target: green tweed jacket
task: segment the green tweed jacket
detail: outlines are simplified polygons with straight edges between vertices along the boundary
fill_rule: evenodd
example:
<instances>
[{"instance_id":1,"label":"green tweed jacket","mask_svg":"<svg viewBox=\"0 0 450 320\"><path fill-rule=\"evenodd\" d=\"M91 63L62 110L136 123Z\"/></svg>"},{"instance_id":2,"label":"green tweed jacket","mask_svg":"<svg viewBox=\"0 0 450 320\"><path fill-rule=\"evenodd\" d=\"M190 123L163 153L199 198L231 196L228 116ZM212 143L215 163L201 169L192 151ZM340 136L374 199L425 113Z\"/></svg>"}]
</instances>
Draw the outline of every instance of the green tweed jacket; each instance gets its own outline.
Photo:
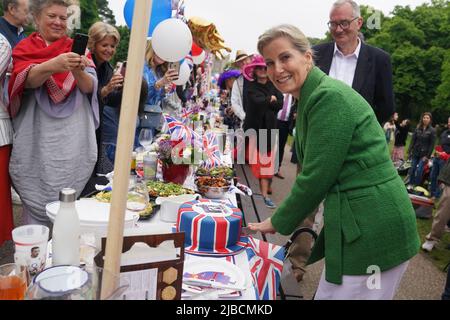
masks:
<instances>
[{"instance_id":1,"label":"green tweed jacket","mask_svg":"<svg viewBox=\"0 0 450 320\"><path fill-rule=\"evenodd\" d=\"M290 234L324 199L324 227L314 247L308 263L313 263L325 257L326 280L331 283L342 284L342 275L370 275L373 266L378 266L381 271L390 269L408 260L417 254L420 245L415 218L415 213L403 182L391 162L383 130L380 126L370 105L353 89L341 82L330 78L316 67L311 70L301 90L297 113L296 130L296 142L297 152L302 169L295 182L290 194L274 213L271 220L275 229L282 234Z\"/></svg>"}]
</instances>

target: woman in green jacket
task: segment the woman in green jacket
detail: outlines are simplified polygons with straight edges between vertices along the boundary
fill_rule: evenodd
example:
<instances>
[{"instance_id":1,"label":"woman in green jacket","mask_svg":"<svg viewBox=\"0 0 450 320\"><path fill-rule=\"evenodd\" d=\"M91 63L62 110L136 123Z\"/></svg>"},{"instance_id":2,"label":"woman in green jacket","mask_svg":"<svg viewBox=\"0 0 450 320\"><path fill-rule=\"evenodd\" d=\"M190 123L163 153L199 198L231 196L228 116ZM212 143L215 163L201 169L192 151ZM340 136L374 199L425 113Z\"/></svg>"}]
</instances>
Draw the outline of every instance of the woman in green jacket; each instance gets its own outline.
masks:
<instances>
[{"instance_id":1,"label":"woman in green jacket","mask_svg":"<svg viewBox=\"0 0 450 320\"><path fill-rule=\"evenodd\" d=\"M259 37L258 49L266 61L269 78L281 92L291 94L299 100L297 112L295 145L302 171L297 177L291 192L272 217L262 222L249 225L251 229L265 233L278 232L288 236L324 199L324 227L313 249L309 265L325 257L325 269L316 294L316 299L392 299L409 261L418 251L420 246L414 211L405 187L390 159L384 133L378 122L370 105L352 88L339 81L330 78L314 65L312 51L308 40L300 30L290 25L282 25L269 30Z\"/></svg>"}]
</instances>

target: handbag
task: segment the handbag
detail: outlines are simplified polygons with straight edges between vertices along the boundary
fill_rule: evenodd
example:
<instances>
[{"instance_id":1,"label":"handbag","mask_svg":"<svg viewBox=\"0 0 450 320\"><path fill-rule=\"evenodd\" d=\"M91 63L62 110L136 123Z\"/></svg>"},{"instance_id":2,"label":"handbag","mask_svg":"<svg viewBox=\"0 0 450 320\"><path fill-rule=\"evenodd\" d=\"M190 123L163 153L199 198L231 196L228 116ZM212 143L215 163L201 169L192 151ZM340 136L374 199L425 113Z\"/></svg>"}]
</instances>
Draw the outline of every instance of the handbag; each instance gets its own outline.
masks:
<instances>
[{"instance_id":1,"label":"handbag","mask_svg":"<svg viewBox=\"0 0 450 320\"><path fill-rule=\"evenodd\" d=\"M150 105L146 104L143 109L143 113L139 116L140 122L140 127L143 128L159 128L161 122L162 110L159 104L157 105Z\"/></svg>"}]
</instances>

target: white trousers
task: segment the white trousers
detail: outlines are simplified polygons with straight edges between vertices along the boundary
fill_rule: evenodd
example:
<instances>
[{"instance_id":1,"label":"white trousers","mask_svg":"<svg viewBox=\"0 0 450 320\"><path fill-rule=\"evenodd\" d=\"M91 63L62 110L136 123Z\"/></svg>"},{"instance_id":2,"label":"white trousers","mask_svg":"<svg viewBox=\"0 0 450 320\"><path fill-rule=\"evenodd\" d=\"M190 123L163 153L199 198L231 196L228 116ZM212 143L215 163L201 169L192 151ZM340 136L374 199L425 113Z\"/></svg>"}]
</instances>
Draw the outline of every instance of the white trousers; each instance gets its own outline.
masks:
<instances>
[{"instance_id":1,"label":"white trousers","mask_svg":"<svg viewBox=\"0 0 450 320\"><path fill-rule=\"evenodd\" d=\"M342 285L336 285L325 280L325 268L324 268L314 300L392 300L397 290L404 273L408 267L409 261L406 261L398 266L377 274L376 272L371 274L358 276L350 276L344 275Z\"/></svg>"}]
</instances>

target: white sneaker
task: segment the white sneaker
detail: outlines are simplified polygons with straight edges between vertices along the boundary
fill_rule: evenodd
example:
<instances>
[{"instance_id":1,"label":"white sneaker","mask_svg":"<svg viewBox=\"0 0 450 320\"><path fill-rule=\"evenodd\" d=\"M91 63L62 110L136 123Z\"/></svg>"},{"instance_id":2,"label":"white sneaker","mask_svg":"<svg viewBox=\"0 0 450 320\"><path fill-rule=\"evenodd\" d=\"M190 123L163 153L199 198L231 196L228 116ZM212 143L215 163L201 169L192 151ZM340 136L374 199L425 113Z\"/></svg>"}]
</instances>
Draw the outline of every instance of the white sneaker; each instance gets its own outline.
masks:
<instances>
[{"instance_id":1,"label":"white sneaker","mask_svg":"<svg viewBox=\"0 0 450 320\"><path fill-rule=\"evenodd\" d=\"M423 243L422 248L422 249L428 252L431 252L435 245L436 245L437 241L429 240L427 240Z\"/></svg>"},{"instance_id":2,"label":"white sneaker","mask_svg":"<svg viewBox=\"0 0 450 320\"><path fill-rule=\"evenodd\" d=\"M15 188L11 188L11 190L12 200L13 204L17 205L21 205L22 203L22 202L20 198L20 197L14 189Z\"/></svg>"},{"instance_id":3,"label":"white sneaker","mask_svg":"<svg viewBox=\"0 0 450 320\"><path fill-rule=\"evenodd\" d=\"M450 228L446 225L444 229L445 232L449 232L450 234Z\"/></svg>"}]
</instances>

